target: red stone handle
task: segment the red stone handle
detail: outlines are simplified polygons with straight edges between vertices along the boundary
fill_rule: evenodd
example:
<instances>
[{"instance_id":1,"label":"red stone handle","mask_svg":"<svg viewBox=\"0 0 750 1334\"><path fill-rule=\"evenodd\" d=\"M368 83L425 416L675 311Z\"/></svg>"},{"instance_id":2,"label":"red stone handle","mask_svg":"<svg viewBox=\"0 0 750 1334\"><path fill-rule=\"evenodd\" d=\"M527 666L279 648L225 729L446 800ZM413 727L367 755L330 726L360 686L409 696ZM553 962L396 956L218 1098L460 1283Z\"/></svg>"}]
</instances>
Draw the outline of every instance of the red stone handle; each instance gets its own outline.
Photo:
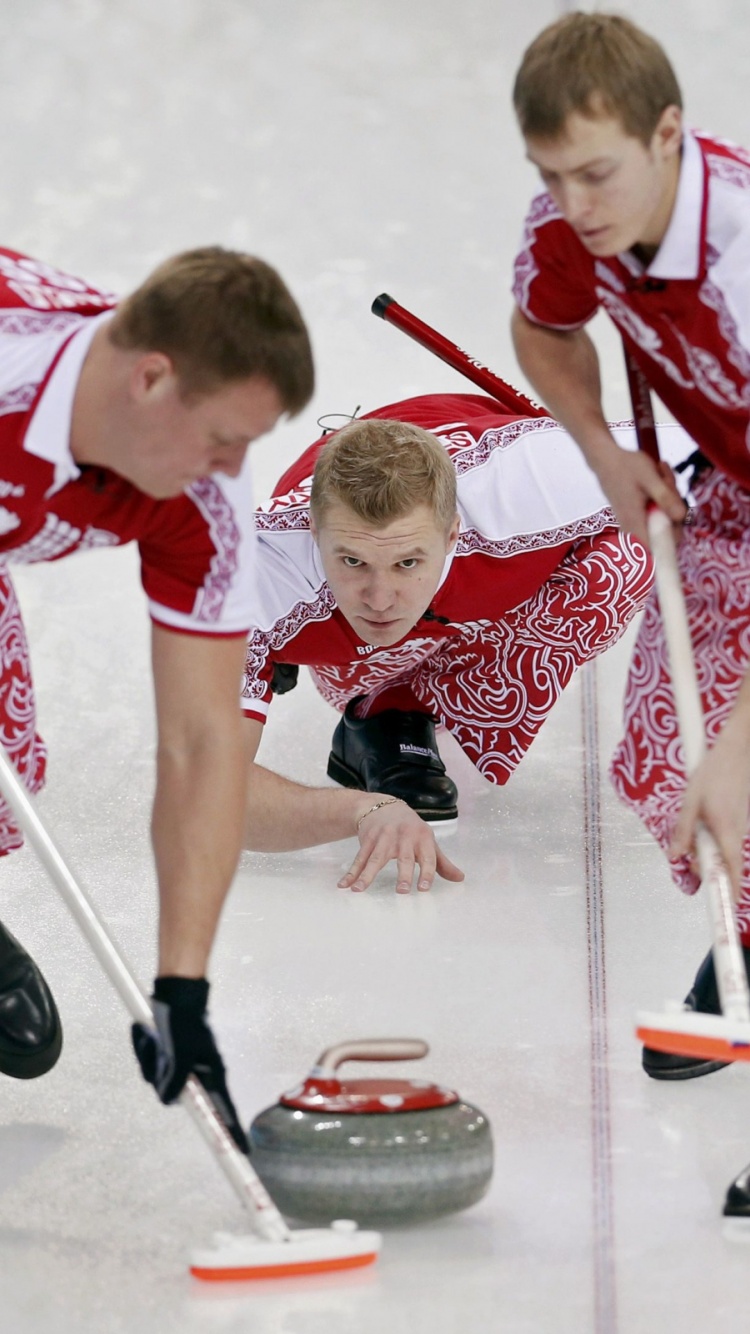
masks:
<instances>
[{"instance_id":1,"label":"red stone handle","mask_svg":"<svg viewBox=\"0 0 750 1334\"><path fill-rule=\"evenodd\" d=\"M389 1039L364 1039L340 1043L325 1050L321 1055L310 1073L310 1078L331 1079L341 1064L348 1060L371 1061L386 1061L420 1059L429 1053L428 1044L421 1039Z\"/></svg>"}]
</instances>

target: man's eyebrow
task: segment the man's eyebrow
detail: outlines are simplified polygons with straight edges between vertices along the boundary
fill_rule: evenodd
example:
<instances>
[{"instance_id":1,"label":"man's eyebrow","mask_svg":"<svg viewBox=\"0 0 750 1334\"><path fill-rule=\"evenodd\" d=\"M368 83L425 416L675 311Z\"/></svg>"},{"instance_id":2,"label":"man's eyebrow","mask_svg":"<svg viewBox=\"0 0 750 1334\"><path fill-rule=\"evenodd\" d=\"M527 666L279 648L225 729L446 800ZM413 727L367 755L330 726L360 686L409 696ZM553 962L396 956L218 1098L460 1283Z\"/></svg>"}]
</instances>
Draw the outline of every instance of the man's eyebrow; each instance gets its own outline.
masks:
<instances>
[{"instance_id":1,"label":"man's eyebrow","mask_svg":"<svg viewBox=\"0 0 750 1334\"><path fill-rule=\"evenodd\" d=\"M359 560L363 558L355 552L352 545L343 541L339 541L334 544L332 548L333 554L344 554L352 556Z\"/></svg>"},{"instance_id":2,"label":"man's eyebrow","mask_svg":"<svg viewBox=\"0 0 750 1334\"><path fill-rule=\"evenodd\" d=\"M351 545L340 541L335 543L332 549L334 554L347 554L352 556L357 559L363 560L364 558L355 551ZM395 559L399 561L418 556L424 556L427 554L425 549L420 546L415 546L407 549L403 554L398 555Z\"/></svg>"},{"instance_id":3,"label":"man's eyebrow","mask_svg":"<svg viewBox=\"0 0 750 1334\"><path fill-rule=\"evenodd\" d=\"M611 160L611 155L607 154L603 154L588 160L573 169L574 173L584 171L596 166L605 164ZM527 151L525 156L530 163L541 170L548 170L533 157L530 151Z\"/></svg>"}]
</instances>

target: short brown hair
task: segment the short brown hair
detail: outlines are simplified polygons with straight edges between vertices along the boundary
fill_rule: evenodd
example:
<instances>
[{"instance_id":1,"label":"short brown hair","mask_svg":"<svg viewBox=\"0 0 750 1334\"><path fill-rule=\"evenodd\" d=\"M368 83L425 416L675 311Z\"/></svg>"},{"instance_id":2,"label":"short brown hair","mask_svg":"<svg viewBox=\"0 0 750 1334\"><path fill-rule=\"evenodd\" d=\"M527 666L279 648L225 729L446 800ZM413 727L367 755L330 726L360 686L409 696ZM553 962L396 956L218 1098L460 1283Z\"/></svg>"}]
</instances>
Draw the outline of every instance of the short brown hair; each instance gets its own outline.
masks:
<instances>
[{"instance_id":1,"label":"short brown hair","mask_svg":"<svg viewBox=\"0 0 750 1334\"><path fill-rule=\"evenodd\" d=\"M605 114L618 117L626 133L649 145L663 111L670 105L682 107L682 93L671 65L661 46L629 20L612 14L576 12L567 15L542 31L525 52L514 83L513 100L522 133L528 139L553 140L562 136L568 116L574 112L589 117Z\"/></svg>"},{"instance_id":2,"label":"short brown hair","mask_svg":"<svg viewBox=\"0 0 750 1334\"><path fill-rule=\"evenodd\" d=\"M172 360L185 393L209 393L226 383L261 375L273 385L290 415L300 411L311 398L315 381L309 336L297 305L278 273L261 259L214 245L182 253L163 262L118 308L110 326L110 339L117 347L162 352Z\"/></svg>"},{"instance_id":3,"label":"short brown hair","mask_svg":"<svg viewBox=\"0 0 750 1334\"><path fill-rule=\"evenodd\" d=\"M338 431L322 448L314 470L310 505L314 520L321 525L328 505L335 499L343 503L365 522L374 526L385 526L423 504L432 510L439 525L447 534L456 516L456 476L454 468L442 444L432 435L417 426L393 420L372 418L355 421Z\"/></svg>"}]
</instances>

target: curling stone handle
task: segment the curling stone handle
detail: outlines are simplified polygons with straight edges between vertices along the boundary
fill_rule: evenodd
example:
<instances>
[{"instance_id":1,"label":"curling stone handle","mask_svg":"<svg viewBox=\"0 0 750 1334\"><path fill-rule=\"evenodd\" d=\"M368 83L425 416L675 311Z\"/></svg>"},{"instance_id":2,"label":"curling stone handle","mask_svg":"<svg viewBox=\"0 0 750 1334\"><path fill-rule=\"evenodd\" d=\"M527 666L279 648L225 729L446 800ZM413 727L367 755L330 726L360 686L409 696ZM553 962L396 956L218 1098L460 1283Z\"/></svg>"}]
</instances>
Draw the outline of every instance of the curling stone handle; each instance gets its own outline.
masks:
<instances>
[{"instance_id":1,"label":"curling stone handle","mask_svg":"<svg viewBox=\"0 0 750 1334\"><path fill-rule=\"evenodd\" d=\"M418 1059L428 1055L429 1045L421 1039L363 1039L356 1041L344 1042L328 1048L322 1053L311 1072L311 1077L322 1078L332 1078L340 1065L347 1060L374 1061L388 1061Z\"/></svg>"}]
</instances>

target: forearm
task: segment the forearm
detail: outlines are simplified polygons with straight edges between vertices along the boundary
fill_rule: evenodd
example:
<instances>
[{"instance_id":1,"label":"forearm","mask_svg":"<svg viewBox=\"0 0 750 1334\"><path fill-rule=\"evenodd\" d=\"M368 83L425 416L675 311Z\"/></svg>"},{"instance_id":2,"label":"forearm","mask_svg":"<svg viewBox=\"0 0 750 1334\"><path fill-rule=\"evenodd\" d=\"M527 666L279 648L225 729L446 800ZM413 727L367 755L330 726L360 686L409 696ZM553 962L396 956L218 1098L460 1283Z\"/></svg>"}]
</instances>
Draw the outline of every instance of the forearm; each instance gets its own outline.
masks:
<instances>
[{"instance_id":1,"label":"forearm","mask_svg":"<svg viewBox=\"0 0 750 1334\"><path fill-rule=\"evenodd\" d=\"M552 414L579 444L590 466L597 472L612 452L618 450L603 414L598 356L593 343L584 330L561 332L534 325L516 308L512 321L512 332L517 358L524 373Z\"/></svg>"},{"instance_id":2,"label":"forearm","mask_svg":"<svg viewBox=\"0 0 750 1334\"><path fill-rule=\"evenodd\" d=\"M362 892L391 860L397 863L397 892L409 893L415 868L419 868L418 889L429 890L436 873L448 880L461 881L464 874L437 848L432 830L405 802L377 793L334 788L308 788L253 763L248 788L245 845L252 850L276 852L305 848L357 835L359 847L351 867L338 881L339 887ZM263 735L261 722L247 718L244 730L253 760Z\"/></svg>"},{"instance_id":3,"label":"forearm","mask_svg":"<svg viewBox=\"0 0 750 1334\"><path fill-rule=\"evenodd\" d=\"M718 763L721 769L734 775L733 781L738 785L750 786L750 671L744 677L733 706L714 744L717 751Z\"/></svg>"},{"instance_id":4,"label":"forearm","mask_svg":"<svg viewBox=\"0 0 750 1334\"><path fill-rule=\"evenodd\" d=\"M671 470L665 465L657 465L645 452L623 450L614 440L603 414L597 352L584 330L560 332L533 325L517 308L513 314L512 329L519 362L538 393L555 417L577 442L586 461L595 474L621 528L648 546L647 511L652 503L660 507L676 526L684 520L685 506L676 488Z\"/></svg>"},{"instance_id":5,"label":"forearm","mask_svg":"<svg viewBox=\"0 0 750 1334\"><path fill-rule=\"evenodd\" d=\"M185 635L153 626L152 651L157 722L157 781L152 822L152 835L160 895L159 944L159 974L189 977L204 977L221 909L235 872L242 844L251 749L239 706L239 689L245 650L244 638Z\"/></svg>"},{"instance_id":6,"label":"forearm","mask_svg":"<svg viewBox=\"0 0 750 1334\"><path fill-rule=\"evenodd\" d=\"M277 852L306 848L355 836L359 819L379 799L377 794L343 789L309 788L285 778L254 763L251 767L245 828L245 847L254 851Z\"/></svg>"},{"instance_id":7,"label":"forearm","mask_svg":"<svg viewBox=\"0 0 750 1334\"><path fill-rule=\"evenodd\" d=\"M222 732L215 729L210 738L188 747L160 744L157 759L157 787L152 818L152 836L160 894L158 974L191 977L204 976L223 904L234 875L242 845L249 763L246 743L239 717Z\"/></svg>"}]
</instances>

